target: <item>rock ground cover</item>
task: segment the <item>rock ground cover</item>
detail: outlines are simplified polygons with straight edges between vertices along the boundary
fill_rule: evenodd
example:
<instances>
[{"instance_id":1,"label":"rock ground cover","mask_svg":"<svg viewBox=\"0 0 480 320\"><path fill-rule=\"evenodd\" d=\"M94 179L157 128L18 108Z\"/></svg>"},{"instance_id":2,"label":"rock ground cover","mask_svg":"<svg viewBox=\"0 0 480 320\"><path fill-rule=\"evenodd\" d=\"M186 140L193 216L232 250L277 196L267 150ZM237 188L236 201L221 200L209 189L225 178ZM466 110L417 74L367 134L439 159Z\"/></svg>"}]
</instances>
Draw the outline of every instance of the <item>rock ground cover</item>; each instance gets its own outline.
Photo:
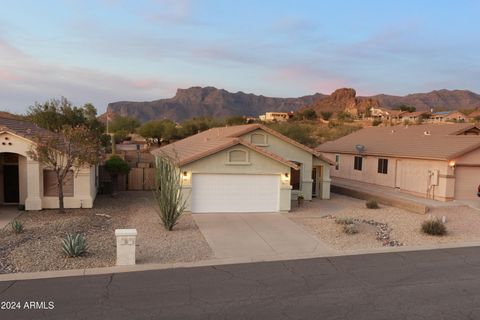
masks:
<instances>
[{"instance_id":1,"label":"rock ground cover","mask_svg":"<svg viewBox=\"0 0 480 320\"><path fill-rule=\"evenodd\" d=\"M0 230L0 273L43 271L111 266L115 264L116 254L114 230L118 228L136 228L138 232L137 243L137 263L157 263L186 262L207 259L212 255L211 250L192 218L189 214L184 215L173 231L169 232L164 229L158 216L151 192L124 192L113 198L109 196L98 196L93 209L69 209L66 214L59 214L57 210L46 210L35 212L23 212L17 219L23 223L25 231L18 235L13 233L9 225ZM67 232L82 233L86 236L89 248L88 252L85 256L77 258L67 258L61 251L61 240Z\"/></svg>"},{"instance_id":2,"label":"rock ground cover","mask_svg":"<svg viewBox=\"0 0 480 320\"><path fill-rule=\"evenodd\" d=\"M332 193L332 200L315 200L311 202L305 202L305 206L301 208L294 208L287 216L293 221L297 223L332 247L339 250L369 249L389 245L396 245L413 246L480 241L480 211L467 206L455 205L453 202L451 207L442 207L434 208L427 215L416 214L402 209L380 205L380 209L367 209L364 201ZM429 218L429 216L441 218L446 216L447 235L439 237L424 234L421 230L421 223ZM358 223L358 233L349 235L343 232L343 226L335 223L335 219L331 219L327 217L352 217L356 222L367 221L374 221L370 223ZM395 241L395 243L386 242L384 238L377 240L379 229L382 225L386 225L389 230L389 241Z\"/></svg>"}]
</instances>

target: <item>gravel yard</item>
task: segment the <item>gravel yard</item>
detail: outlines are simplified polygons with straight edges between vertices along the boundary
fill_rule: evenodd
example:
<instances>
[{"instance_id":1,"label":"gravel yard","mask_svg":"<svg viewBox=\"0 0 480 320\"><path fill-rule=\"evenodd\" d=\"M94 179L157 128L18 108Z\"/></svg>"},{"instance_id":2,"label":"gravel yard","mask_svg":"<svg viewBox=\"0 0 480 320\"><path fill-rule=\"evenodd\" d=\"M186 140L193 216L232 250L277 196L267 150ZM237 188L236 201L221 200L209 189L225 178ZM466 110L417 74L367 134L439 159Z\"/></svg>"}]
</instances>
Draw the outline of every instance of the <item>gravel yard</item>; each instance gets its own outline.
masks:
<instances>
[{"instance_id":1,"label":"gravel yard","mask_svg":"<svg viewBox=\"0 0 480 320\"><path fill-rule=\"evenodd\" d=\"M55 210L45 210L37 212L23 212L18 218L24 225L25 231L18 235L14 234L8 225L0 231L0 273L19 272L27 272L111 266L115 264L116 254L114 230L118 228L136 228L138 232L137 241L137 263L157 263L186 262L207 259L212 255L211 250L192 218L190 214L185 214L173 231L169 232L164 229L156 212L156 207L151 192L126 192L118 194L115 198L108 196L99 195L95 202L95 207L91 209L69 209L66 214L60 214ZM89 247L88 253L84 257L74 258L67 258L61 251L61 240L67 232L77 232L85 234Z\"/></svg>"},{"instance_id":2,"label":"gravel yard","mask_svg":"<svg viewBox=\"0 0 480 320\"><path fill-rule=\"evenodd\" d=\"M480 241L480 211L466 206L439 207L432 210L426 215L417 214L397 208L380 205L380 209L367 209L364 201L332 193L332 200L315 200L311 202L305 202L305 207L293 209L287 216L293 221L299 224L334 248L339 250L366 249L384 246L382 241L376 240L377 227L363 223L358 223L359 234L348 235L343 232L343 226L335 223L334 217L349 217L364 220L372 220L382 223L387 223L391 230L390 235L390 240L396 240L406 246L429 245L460 242ZM448 232L446 236L437 237L423 234L420 229L421 224L430 215L440 218L444 215L447 220L446 225Z\"/></svg>"}]
</instances>

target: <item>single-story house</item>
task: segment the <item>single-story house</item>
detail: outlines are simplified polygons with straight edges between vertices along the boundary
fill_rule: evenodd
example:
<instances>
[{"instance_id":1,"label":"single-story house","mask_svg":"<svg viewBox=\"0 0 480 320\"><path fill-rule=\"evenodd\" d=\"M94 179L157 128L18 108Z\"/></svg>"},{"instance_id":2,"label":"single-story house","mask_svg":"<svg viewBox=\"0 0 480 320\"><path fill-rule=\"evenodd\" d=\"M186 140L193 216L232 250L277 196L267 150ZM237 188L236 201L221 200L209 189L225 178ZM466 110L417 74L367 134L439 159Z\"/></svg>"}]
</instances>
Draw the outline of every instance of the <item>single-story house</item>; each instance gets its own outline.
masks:
<instances>
[{"instance_id":1,"label":"single-story house","mask_svg":"<svg viewBox=\"0 0 480 320\"><path fill-rule=\"evenodd\" d=\"M24 206L26 210L37 210L59 207L58 196L58 190L55 173L47 169L40 163L30 158L27 153L35 147L35 138L42 135L53 134L27 121L0 117L0 202L4 205L17 205ZM92 166L88 168L82 168L77 172L68 174L64 182L64 204L66 208L91 208L97 193L97 166Z\"/></svg>"},{"instance_id":2,"label":"single-story house","mask_svg":"<svg viewBox=\"0 0 480 320\"><path fill-rule=\"evenodd\" d=\"M174 160L183 177L183 194L187 202L187 210L194 213L213 212L276 212L289 211L291 207L291 200L302 194L307 201L315 197L322 199L330 199L330 165L333 163L320 153L289 138L263 125L257 123L237 126L214 128L157 149L151 152L156 156L167 156Z\"/></svg>"},{"instance_id":3,"label":"single-story house","mask_svg":"<svg viewBox=\"0 0 480 320\"><path fill-rule=\"evenodd\" d=\"M456 124L430 124L407 126L373 127L365 128L344 137L321 145L317 150L336 163L331 171L331 176L399 189L404 192L419 196L443 201L471 199L477 199L477 188L480 183L480 127L472 124L460 123Z\"/></svg>"},{"instance_id":4,"label":"single-story house","mask_svg":"<svg viewBox=\"0 0 480 320\"><path fill-rule=\"evenodd\" d=\"M468 117L464 114L458 111L442 111L440 112L436 112L432 113L428 121L433 123L444 122L464 122L468 121Z\"/></svg>"}]
</instances>

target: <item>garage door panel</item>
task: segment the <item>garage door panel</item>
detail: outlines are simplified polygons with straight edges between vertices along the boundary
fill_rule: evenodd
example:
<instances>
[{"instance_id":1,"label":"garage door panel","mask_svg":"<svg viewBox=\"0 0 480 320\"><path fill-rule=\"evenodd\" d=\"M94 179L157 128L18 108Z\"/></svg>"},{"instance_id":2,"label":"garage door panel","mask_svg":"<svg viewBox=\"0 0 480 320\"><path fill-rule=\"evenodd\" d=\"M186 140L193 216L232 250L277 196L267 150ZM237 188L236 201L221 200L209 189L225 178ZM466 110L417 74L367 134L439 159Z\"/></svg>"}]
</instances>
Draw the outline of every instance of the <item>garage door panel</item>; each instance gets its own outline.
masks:
<instances>
[{"instance_id":1,"label":"garage door panel","mask_svg":"<svg viewBox=\"0 0 480 320\"><path fill-rule=\"evenodd\" d=\"M280 175L244 175L222 174L193 174L192 179L192 212L196 213L213 212L275 212L279 210L279 199L280 179Z\"/></svg>"},{"instance_id":2,"label":"garage door panel","mask_svg":"<svg viewBox=\"0 0 480 320\"><path fill-rule=\"evenodd\" d=\"M456 167L455 170L455 199L461 200L474 199L478 199L477 192L477 188L480 183L480 167Z\"/></svg>"}]
</instances>

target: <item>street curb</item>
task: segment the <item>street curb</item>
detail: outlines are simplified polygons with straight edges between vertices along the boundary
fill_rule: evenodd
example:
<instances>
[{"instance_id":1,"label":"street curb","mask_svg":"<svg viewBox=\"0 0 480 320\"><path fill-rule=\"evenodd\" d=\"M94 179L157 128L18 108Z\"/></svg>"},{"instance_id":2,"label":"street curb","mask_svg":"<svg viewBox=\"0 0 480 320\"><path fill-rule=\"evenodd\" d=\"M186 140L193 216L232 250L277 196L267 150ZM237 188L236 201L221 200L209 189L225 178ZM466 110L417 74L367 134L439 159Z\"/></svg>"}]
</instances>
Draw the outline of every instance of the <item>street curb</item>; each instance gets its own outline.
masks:
<instances>
[{"instance_id":1,"label":"street curb","mask_svg":"<svg viewBox=\"0 0 480 320\"><path fill-rule=\"evenodd\" d=\"M7 281L36 280L52 278L87 276L111 274L118 274L130 272L150 271L183 268L204 267L235 264L240 264L260 262L267 262L297 260L319 258L325 258L360 255L390 253L397 253L418 251L433 250L450 249L470 247L480 247L480 240L473 242L468 242L449 244L445 244L422 246L410 246L386 247L370 249L335 251L328 254L322 254L314 253L310 254L288 255L283 256L281 255L258 257L220 259L212 259L193 262L186 262L159 264L142 264L130 266L119 266L96 268L77 269L67 270L4 274L0 274L0 282Z\"/></svg>"}]
</instances>

